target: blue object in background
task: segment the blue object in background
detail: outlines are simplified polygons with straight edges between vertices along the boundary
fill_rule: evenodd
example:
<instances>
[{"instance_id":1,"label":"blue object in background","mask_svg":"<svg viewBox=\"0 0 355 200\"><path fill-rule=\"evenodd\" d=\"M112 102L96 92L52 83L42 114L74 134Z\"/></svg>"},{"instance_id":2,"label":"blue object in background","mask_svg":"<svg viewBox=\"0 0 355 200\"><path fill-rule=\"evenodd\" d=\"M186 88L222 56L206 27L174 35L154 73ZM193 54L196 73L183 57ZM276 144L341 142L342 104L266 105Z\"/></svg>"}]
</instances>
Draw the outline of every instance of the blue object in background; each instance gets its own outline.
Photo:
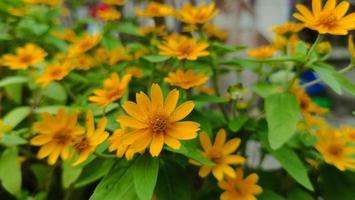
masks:
<instances>
[{"instance_id":1,"label":"blue object in background","mask_svg":"<svg viewBox=\"0 0 355 200\"><path fill-rule=\"evenodd\" d=\"M314 96L319 94L325 91L326 87L325 84L321 83L318 83L314 85L306 88L306 94L307 92L310 96ZM300 77L301 82L300 83L301 85L317 79L319 77L312 71L306 71L302 73Z\"/></svg>"}]
</instances>

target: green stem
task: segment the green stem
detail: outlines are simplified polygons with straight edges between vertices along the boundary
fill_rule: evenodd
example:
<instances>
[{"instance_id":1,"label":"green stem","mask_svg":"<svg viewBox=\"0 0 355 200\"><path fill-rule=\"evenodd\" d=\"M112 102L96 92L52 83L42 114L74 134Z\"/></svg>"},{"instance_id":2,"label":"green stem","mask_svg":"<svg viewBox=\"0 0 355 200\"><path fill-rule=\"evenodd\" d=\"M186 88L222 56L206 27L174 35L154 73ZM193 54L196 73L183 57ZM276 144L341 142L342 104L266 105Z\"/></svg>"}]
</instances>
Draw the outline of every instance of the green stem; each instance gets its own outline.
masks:
<instances>
[{"instance_id":1,"label":"green stem","mask_svg":"<svg viewBox=\"0 0 355 200\"><path fill-rule=\"evenodd\" d=\"M315 41L309 50L306 56L306 60L308 60L312 53L315 49L319 43L322 39L322 35L320 34L319 33Z\"/></svg>"},{"instance_id":2,"label":"green stem","mask_svg":"<svg viewBox=\"0 0 355 200\"><path fill-rule=\"evenodd\" d=\"M98 157L105 158L116 158L116 155L110 154L106 154L95 152L94 151L94 155Z\"/></svg>"}]
</instances>

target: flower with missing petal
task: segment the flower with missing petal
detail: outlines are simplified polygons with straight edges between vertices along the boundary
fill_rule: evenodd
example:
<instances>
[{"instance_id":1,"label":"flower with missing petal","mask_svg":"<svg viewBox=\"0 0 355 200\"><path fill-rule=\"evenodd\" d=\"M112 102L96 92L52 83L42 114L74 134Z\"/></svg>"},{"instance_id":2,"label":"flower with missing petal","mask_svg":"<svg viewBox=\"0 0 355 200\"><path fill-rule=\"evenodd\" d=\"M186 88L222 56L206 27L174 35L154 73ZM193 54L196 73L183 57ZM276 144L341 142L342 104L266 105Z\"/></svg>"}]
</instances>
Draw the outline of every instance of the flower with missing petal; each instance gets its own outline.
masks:
<instances>
[{"instance_id":1,"label":"flower with missing petal","mask_svg":"<svg viewBox=\"0 0 355 200\"><path fill-rule=\"evenodd\" d=\"M230 165L242 164L245 162L245 158L239 155L233 154L239 146L241 141L239 138L235 138L231 139L226 142L226 133L224 129L220 129L217 134L213 146L209 137L206 133L200 133L200 143L203 149L202 154L204 156L213 162L216 166L210 166L202 165L195 161L191 161L192 163L201 167L199 171L199 176L204 177L208 176L211 172L217 180L222 180L225 175L227 175L234 178L236 175L233 169Z\"/></svg>"},{"instance_id":2,"label":"flower with missing petal","mask_svg":"<svg viewBox=\"0 0 355 200\"><path fill-rule=\"evenodd\" d=\"M41 48L31 43L27 43L26 45L22 47L18 47L16 50L16 54L6 54L1 58L2 64L14 70L27 69L28 67L42 62L47 55L47 53Z\"/></svg>"},{"instance_id":3,"label":"flower with missing petal","mask_svg":"<svg viewBox=\"0 0 355 200\"><path fill-rule=\"evenodd\" d=\"M167 77L164 78L164 81L168 83L173 86L177 86L182 88L185 89L190 89L190 88L202 85L208 81L208 77L204 75L206 74L200 73L193 73L193 70L190 69L185 71L179 69L175 72L170 72Z\"/></svg>"},{"instance_id":4,"label":"flower with missing petal","mask_svg":"<svg viewBox=\"0 0 355 200\"><path fill-rule=\"evenodd\" d=\"M89 101L96 104L100 106L106 106L111 103L112 103L122 97L125 93L127 89L129 83L131 79L131 75L129 74L123 76L122 80L120 80L120 78L117 73L112 73L114 74L111 74L110 78L104 80L104 86L102 89L98 89L94 90L94 95L89 97Z\"/></svg>"},{"instance_id":5,"label":"flower with missing petal","mask_svg":"<svg viewBox=\"0 0 355 200\"><path fill-rule=\"evenodd\" d=\"M195 60L199 58L200 57L208 56L210 53L206 50L209 45L205 42L203 41L199 42L195 40L197 39L186 37L187 36L177 35L176 34L168 37L166 39L163 43L158 46L159 50L159 54L162 55L176 57L180 60L182 59L191 60Z\"/></svg>"},{"instance_id":6,"label":"flower with missing petal","mask_svg":"<svg viewBox=\"0 0 355 200\"><path fill-rule=\"evenodd\" d=\"M185 102L176 108L179 97L179 91L176 89L170 91L164 102L162 90L158 84L153 84L151 88L150 98L142 92L136 94L136 103L131 101L125 102L122 106L128 115L123 115L118 117L119 124L128 130L123 136L123 142L128 145L136 152L141 152L148 148L150 149L150 154L155 157L159 155L163 148L164 144L174 149L179 149L181 145L180 140L190 140L195 138L200 125L198 123L191 121L180 121L183 119L189 114L190 114L194 107L194 103L190 101Z\"/></svg>"},{"instance_id":7,"label":"flower with missing petal","mask_svg":"<svg viewBox=\"0 0 355 200\"><path fill-rule=\"evenodd\" d=\"M187 24L193 25L204 24L208 22L214 18L218 13L218 9L215 9L215 5L216 4L212 3L207 6L205 3L201 4L198 8L189 3L185 3L180 10L177 11L176 16L179 20Z\"/></svg>"},{"instance_id":8,"label":"flower with missing petal","mask_svg":"<svg viewBox=\"0 0 355 200\"><path fill-rule=\"evenodd\" d=\"M33 127L34 131L38 133L35 137L30 140L31 144L35 146L42 146L38 152L37 157L40 159L48 157L48 162L51 166L56 162L59 156L64 160L69 159L69 150L70 146L75 139L79 136L84 133L84 129L77 124L77 114L67 114L64 109L60 109L55 117L48 113L41 113L42 120L35 123Z\"/></svg>"},{"instance_id":9,"label":"flower with missing petal","mask_svg":"<svg viewBox=\"0 0 355 200\"><path fill-rule=\"evenodd\" d=\"M238 168L235 172L236 176L233 178L229 177L228 176L226 180L222 180L218 182L218 186L225 191L220 195L220 200L256 200L255 194L256 195L260 194L262 193L262 189L257 183L259 179L258 175L255 173L253 173L244 178L244 174L242 169Z\"/></svg>"},{"instance_id":10,"label":"flower with missing petal","mask_svg":"<svg viewBox=\"0 0 355 200\"><path fill-rule=\"evenodd\" d=\"M75 139L73 143L74 149L79 155L78 159L73 163L73 167L85 161L95 150L97 146L105 141L109 135L109 133L105 131L106 123L107 125L107 120L105 117L101 119L98 123L98 127L95 131L95 126L94 119L92 111L88 111L87 113L86 120L86 133Z\"/></svg>"},{"instance_id":11,"label":"flower with missing petal","mask_svg":"<svg viewBox=\"0 0 355 200\"><path fill-rule=\"evenodd\" d=\"M343 1L337 5L337 0L328 0L322 8L322 0L312 0L312 11L307 8L306 6L299 4L296 7L298 11L297 13L293 14L294 17L302 22L305 27L318 31L321 34L344 35L348 34L348 31L355 30L355 13L353 12L347 16L346 14L350 6L349 2Z\"/></svg>"}]
</instances>

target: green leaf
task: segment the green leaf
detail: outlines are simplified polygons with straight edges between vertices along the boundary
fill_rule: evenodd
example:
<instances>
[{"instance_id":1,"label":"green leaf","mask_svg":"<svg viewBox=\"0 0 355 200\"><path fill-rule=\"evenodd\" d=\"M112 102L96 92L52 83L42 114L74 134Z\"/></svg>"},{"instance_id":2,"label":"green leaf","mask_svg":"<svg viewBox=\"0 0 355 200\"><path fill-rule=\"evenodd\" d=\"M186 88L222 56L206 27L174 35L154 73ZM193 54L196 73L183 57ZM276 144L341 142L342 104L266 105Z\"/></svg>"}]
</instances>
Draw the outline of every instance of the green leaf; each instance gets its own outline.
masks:
<instances>
[{"instance_id":1,"label":"green leaf","mask_svg":"<svg viewBox=\"0 0 355 200\"><path fill-rule=\"evenodd\" d=\"M26 140L19 136L13 133L8 133L10 134L4 134L1 139L1 143L7 146L13 146L25 144L27 143L27 140Z\"/></svg>"},{"instance_id":2,"label":"green leaf","mask_svg":"<svg viewBox=\"0 0 355 200\"><path fill-rule=\"evenodd\" d=\"M337 77L336 77L343 89L347 92L354 96L355 96L355 84L342 75L340 74L338 74Z\"/></svg>"},{"instance_id":3,"label":"green leaf","mask_svg":"<svg viewBox=\"0 0 355 200\"><path fill-rule=\"evenodd\" d=\"M22 98L23 85L21 84L11 84L13 85L9 85L5 86L5 90L8 97L16 103L19 104L21 104Z\"/></svg>"},{"instance_id":4,"label":"green leaf","mask_svg":"<svg viewBox=\"0 0 355 200\"><path fill-rule=\"evenodd\" d=\"M214 166L215 164L207 158L202 155L199 151L197 145L190 141L191 142L181 142L181 146L180 149L176 150L169 147L165 147L165 149L169 150L169 151L181 154L198 162L204 165L210 166Z\"/></svg>"},{"instance_id":5,"label":"green leaf","mask_svg":"<svg viewBox=\"0 0 355 200\"><path fill-rule=\"evenodd\" d=\"M150 62L154 63L158 63L163 62L169 59L170 57L158 55L146 55L148 56L143 56L142 58Z\"/></svg>"},{"instance_id":6,"label":"green leaf","mask_svg":"<svg viewBox=\"0 0 355 200\"><path fill-rule=\"evenodd\" d=\"M292 177L299 183L306 188L312 191L313 191L313 187L308 176L307 171L304 165L298 156L293 150L285 146L275 151L270 151L271 154L279 161L282 166L288 173L291 177Z\"/></svg>"},{"instance_id":7,"label":"green leaf","mask_svg":"<svg viewBox=\"0 0 355 200\"><path fill-rule=\"evenodd\" d=\"M136 25L130 22L122 22L124 23L120 23L115 26L114 29L116 31L127 34L137 36L141 36L141 34L139 33Z\"/></svg>"},{"instance_id":8,"label":"green leaf","mask_svg":"<svg viewBox=\"0 0 355 200\"><path fill-rule=\"evenodd\" d=\"M42 90L42 95L46 96L47 97L58 101L65 102L67 98L67 95L65 90L62 85L56 82L52 82L46 87Z\"/></svg>"},{"instance_id":9,"label":"green leaf","mask_svg":"<svg viewBox=\"0 0 355 200\"><path fill-rule=\"evenodd\" d=\"M252 88L255 93L264 98L273 94L280 92L282 88L279 87L279 86L268 84L262 83L261 83L254 85Z\"/></svg>"},{"instance_id":10,"label":"green leaf","mask_svg":"<svg viewBox=\"0 0 355 200\"><path fill-rule=\"evenodd\" d=\"M17 107L6 114L3 119L4 123L14 128L21 122L29 115L31 111L29 107Z\"/></svg>"},{"instance_id":11,"label":"green leaf","mask_svg":"<svg viewBox=\"0 0 355 200\"><path fill-rule=\"evenodd\" d=\"M107 175L103 178L95 189L93 194L90 198L90 200L111 200L116 199L133 200L137 200L138 198L137 194L135 190L132 172L133 171L132 162L129 162L121 158L114 166Z\"/></svg>"},{"instance_id":12,"label":"green leaf","mask_svg":"<svg viewBox=\"0 0 355 200\"><path fill-rule=\"evenodd\" d=\"M268 137L270 145L274 149L278 149L291 138L296 131L296 126L299 120L300 111L298 103L296 99L292 94L288 93L283 93L281 94L277 94L266 97L265 102L266 119L268 126Z\"/></svg>"},{"instance_id":13,"label":"green leaf","mask_svg":"<svg viewBox=\"0 0 355 200\"><path fill-rule=\"evenodd\" d=\"M307 44L305 42L301 41L299 41L296 46L296 57L301 58L305 57L307 55L308 51Z\"/></svg>"},{"instance_id":14,"label":"green leaf","mask_svg":"<svg viewBox=\"0 0 355 200\"><path fill-rule=\"evenodd\" d=\"M52 106L48 106L37 108L35 111L35 113L40 113L47 112L51 114L57 114L57 113L60 108L64 108L66 111L66 107L63 105L50 105Z\"/></svg>"},{"instance_id":15,"label":"green leaf","mask_svg":"<svg viewBox=\"0 0 355 200\"><path fill-rule=\"evenodd\" d=\"M79 177L82 171L82 168L80 167L76 167L72 166L72 162L70 161L64 161L62 167L63 167L62 178L62 183L64 188L67 188L75 182Z\"/></svg>"},{"instance_id":16,"label":"green leaf","mask_svg":"<svg viewBox=\"0 0 355 200\"><path fill-rule=\"evenodd\" d=\"M109 159L97 158L84 167L82 172L80 176L76 182L74 186L77 187L82 187L93 182L98 180L106 175L110 170L114 162L113 163L113 159Z\"/></svg>"},{"instance_id":17,"label":"green leaf","mask_svg":"<svg viewBox=\"0 0 355 200\"><path fill-rule=\"evenodd\" d=\"M159 167L159 160L160 159L151 157L150 155L146 153L146 154L142 155L138 158L134 164L133 169L133 175L134 185L137 193L140 200L151 200L153 195L154 189L156 185L158 175Z\"/></svg>"},{"instance_id":18,"label":"green leaf","mask_svg":"<svg viewBox=\"0 0 355 200\"><path fill-rule=\"evenodd\" d=\"M270 190L263 190L263 192L256 198L259 200L285 200L285 198L274 192Z\"/></svg>"},{"instance_id":19,"label":"green leaf","mask_svg":"<svg viewBox=\"0 0 355 200\"><path fill-rule=\"evenodd\" d=\"M12 77L7 77L1 80L0 83L0 87L3 87L9 85L24 83L28 81L27 77L19 76L10 76Z\"/></svg>"},{"instance_id":20,"label":"green leaf","mask_svg":"<svg viewBox=\"0 0 355 200\"><path fill-rule=\"evenodd\" d=\"M312 69L314 69L318 75L319 75L321 80L323 81L338 94L341 95L342 93L342 88L339 82L338 83L337 74L338 72L332 68L330 67L313 66Z\"/></svg>"},{"instance_id":21,"label":"green leaf","mask_svg":"<svg viewBox=\"0 0 355 200\"><path fill-rule=\"evenodd\" d=\"M199 95L197 95L191 96L191 99L195 101L207 102L214 103L223 103L228 102L228 99L227 99L223 97L211 95L201 94Z\"/></svg>"},{"instance_id":22,"label":"green leaf","mask_svg":"<svg viewBox=\"0 0 355 200\"><path fill-rule=\"evenodd\" d=\"M193 180L187 180L187 174L183 168L179 164L175 163L164 162L164 164L160 168L157 184L156 188L156 192L157 200L191 200L191 188L192 188L191 184Z\"/></svg>"},{"instance_id":23,"label":"green leaf","mask_svg":"<svg viewBox=\"0 0 355 200\"><path fill-rule=\"evenodd\" d=\"M246 115L242 115L240 116L235 119L234 119L228 123L228 125L229 129L233 131L234 132L235 132L239 131L248 120L248 117Z\"/></svg>"},{"instance_id":24,"label":"green leaf","mask_svg":"<svg viewBox=\"0 0 355 200\"><path fill-rule=\"evenodd\" d=\"M22 180L21 175L21 167L18 161L18 151L16 147L12 147L5 150L2 154L0 158L0 178L2 186L10 193L15 196L19 196L21 192L21 184Z\"/></svg>"},{"instance_id":25,"label":"green leaf","mask_svg":"<svg viewBox=\"0 0 355 200\"><path fill-rule=\"evenodd\" d=\"M314 200L314 199L310 194L303 190L299 188L296 188L294 189L288 193L287 198L287 200Z\"/></svg>"}]
</instances>

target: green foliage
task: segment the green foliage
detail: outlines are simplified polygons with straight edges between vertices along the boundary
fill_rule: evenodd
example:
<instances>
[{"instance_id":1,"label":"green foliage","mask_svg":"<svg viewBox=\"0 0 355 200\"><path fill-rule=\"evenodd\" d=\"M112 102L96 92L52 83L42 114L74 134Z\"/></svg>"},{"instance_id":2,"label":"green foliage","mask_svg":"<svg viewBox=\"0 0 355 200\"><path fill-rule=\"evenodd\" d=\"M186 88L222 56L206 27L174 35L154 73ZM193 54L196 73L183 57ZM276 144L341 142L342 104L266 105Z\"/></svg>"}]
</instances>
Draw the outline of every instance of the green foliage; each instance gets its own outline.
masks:
<instances>
[{"instance_id":1,"label":"green foliage","mask_svg":"<svg viewBox=\"0 0 355 200\"><path fill-rule=\"evenodd\" d=\"M2 186L10 193L16 196L19 196L21 192L21 180L22 182L21 173L21 167L18 160L18 151L16 147L6 149L1 155L0 160L0 178Z\"/></svg>"}]
</instances>

